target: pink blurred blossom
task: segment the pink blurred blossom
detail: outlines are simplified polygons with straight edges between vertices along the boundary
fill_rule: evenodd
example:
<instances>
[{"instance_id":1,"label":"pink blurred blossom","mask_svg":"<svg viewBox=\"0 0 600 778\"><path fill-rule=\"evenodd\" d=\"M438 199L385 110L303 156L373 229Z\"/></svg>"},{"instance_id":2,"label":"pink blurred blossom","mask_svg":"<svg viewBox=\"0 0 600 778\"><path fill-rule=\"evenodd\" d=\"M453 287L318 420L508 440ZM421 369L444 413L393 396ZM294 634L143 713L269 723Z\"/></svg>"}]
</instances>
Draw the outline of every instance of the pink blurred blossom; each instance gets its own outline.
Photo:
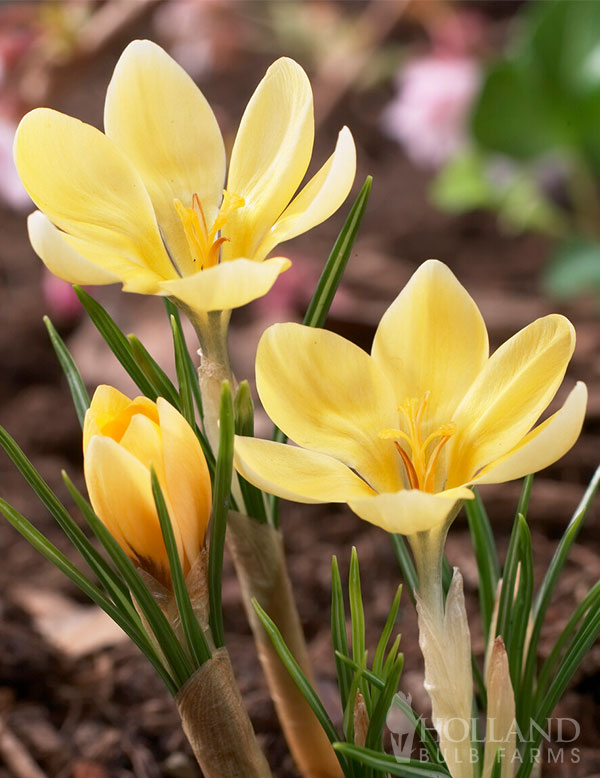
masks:
<instances>
[{"instance_id":1,"label":"pink blurred blossom","mask_svg":"<svg viewBox=\"0 0 600 778\"><path fill-rule=\"evenodd\" d=\"M419 166L436 168L442 165L465 145L467 138L467 121L470 108L480 83L480 69L476 60L467 56L450 56L431 54L414 60L405 65L398 78L398 94L385 110L382 116L382 127L388 135L402 144L408 157Z\"/></svg>"},{"instance_id":2,"label":"pink blurred blossom","mask_svg":"<svg viewBox=\"0 0 600 778\"><path fill-rule=\"evenodd\" d=\"M42 278L42 291L44 299L51 317L57 319L62 323L67 323L76 321L81 317L83 309L75 293L71 284L57 277L44 267Z\"/></svg>"},{"instance_id":3,"label":"pink blurred blossom","mask_svg":"<svg viewBox=\"0 0 600 778\"><path fill-rule=\"evenodd\" d=\"M21 183L13 159L13 146L16 124L12 120L0 115L0 199L7 205L16 211L26 211L32 209L32 203Z\"/></svg>"}]
</instances>

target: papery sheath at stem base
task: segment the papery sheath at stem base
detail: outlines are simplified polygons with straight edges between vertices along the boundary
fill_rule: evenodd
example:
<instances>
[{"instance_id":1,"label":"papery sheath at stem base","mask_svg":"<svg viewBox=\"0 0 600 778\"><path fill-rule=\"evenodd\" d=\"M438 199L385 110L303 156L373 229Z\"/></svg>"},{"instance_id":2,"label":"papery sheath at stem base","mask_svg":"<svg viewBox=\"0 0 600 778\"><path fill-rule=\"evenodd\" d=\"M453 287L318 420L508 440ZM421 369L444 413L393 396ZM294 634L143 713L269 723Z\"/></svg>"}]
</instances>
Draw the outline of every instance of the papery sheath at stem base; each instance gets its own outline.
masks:
<instances>
[{"instance_id":1,"label":"papery sheath at stem base","mask_svg":"<svg viewBox=\"0 0 600 778\"><path fill-rule=\"evenodd\" d=\"M188 739L205 778L272 778L271 770L258 745L235 680L228 655L225 649L219 649L197 671L179 691L176 700L184 731Z\"/></svg>"},{"instance_id":2,"label":"papery sheath at stem base","mask_svg":"<svg viewBox=\"0 0 600 778\"><path fill-rule=\"evenodd\" d=\"M342 778L341 768L329 741L311 709L281 661L269 637L262 626L250 602L254 597L280 630L287 646L312 685L314 685L307 650L286 567L281 534L269 525L259 523L239 513L230 512L228 522L228 541L242 590L244 602L257 647L259 656L286 740L303 778Z\"/></svg>"}]
</instances>

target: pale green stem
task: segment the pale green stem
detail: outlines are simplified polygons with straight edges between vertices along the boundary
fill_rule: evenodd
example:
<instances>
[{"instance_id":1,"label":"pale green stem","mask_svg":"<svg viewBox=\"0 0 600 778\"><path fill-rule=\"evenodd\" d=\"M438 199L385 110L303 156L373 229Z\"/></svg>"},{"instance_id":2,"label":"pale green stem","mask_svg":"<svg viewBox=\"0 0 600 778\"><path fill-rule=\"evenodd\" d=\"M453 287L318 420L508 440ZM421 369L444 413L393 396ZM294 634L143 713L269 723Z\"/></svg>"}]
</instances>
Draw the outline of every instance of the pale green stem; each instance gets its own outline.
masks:
<instances>
[{"instance_id":1,"label":"pale green stem","mask_svg":"<svg viewBox=\"0 0 600 778\"><path fill-rule=\"evenodd\" d=\"M449 522L441 528L435 528L426 532L422 532L408 537L413 554L419 583L419 593L428 610L438 625L443 624L444 614L443 575L442 577L444 550L449 524Z\"/></svg>"}]
</instances>

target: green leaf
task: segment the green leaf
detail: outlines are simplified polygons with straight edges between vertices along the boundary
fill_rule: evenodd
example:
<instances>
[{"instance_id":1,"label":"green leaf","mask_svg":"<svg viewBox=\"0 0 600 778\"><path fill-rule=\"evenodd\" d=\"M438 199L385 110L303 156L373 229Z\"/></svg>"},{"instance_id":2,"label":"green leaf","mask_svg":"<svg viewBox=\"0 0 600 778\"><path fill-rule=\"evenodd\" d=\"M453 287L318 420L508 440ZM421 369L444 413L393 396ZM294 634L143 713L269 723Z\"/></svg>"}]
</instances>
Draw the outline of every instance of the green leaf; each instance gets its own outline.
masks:
<instances>
[{"instance_id":1,"label":"green leaf","mask_svg":"<svg viewBox=\"0 0 600 778\"><path fill-rule=\"evenodd\" d=\"M127 590L120 578L93 546L55 494L37 471L13 438L8 433L4 428L0 427L0 444L31 488L59 525L69 540L80 553L98 579L111 595L116 603L127 610L131 608Z\"/></svg>"},{"instance_id":2,"label":"green leaf","mask_svg":"<svg viewBox=\"0 0 600 778\"><path fill-rule=\"evenodd\" d=\"M88 392L73 359L64 342L54 327L49 317L44 315L43 320L48 331L51 342L67 381L80 425L83 426L86 411L89 408L90 400Z\"/></svg>"},{"instance_id":3,"label":"green leaf","mask_svg":"<svg viewBox=\"0 0 600 778\"><path fill-rule=\"evenodd\" d=\"M502 774L502 765L503 761L502 752L502 748L498 748L494 757L490 778L501 778Z\"/></svg>"},{"instance_id":4,"label":"green leaf","mask_svg":"<svg viewBox=\"0 0 600 778\"><path fill-rule=\"evenodd\" d=\"M342 706L342 710L346 708L350 688L352 681L352 676L346 664L339 658L338 653L347 656L349 651L346 628L346 619L343 592L337 559L333 555L331 578L332 582L331 603L331 627L332 641L335 657L336 671Z\"/></svg>"},{"instance_id":5,"label":"green leaf","mask_svg":"<svg viewBox=\"0 0 600 778\"><path fill-rule=\"evenodd\" d=\"M378 750L382 750L382 744L383 730L393 697L397 693L398 687L404 664L404 659L403 655L399 655L395 659L387 676L384 688L379 694L371 714L365 744L366 747Z\"/></svg>"},{"instance_id":6,"label":"green leaf","mask_svg":"<svg viewBox=\"0 0 600 778\"><path fill-rule=\"evenodd\" d=\"M465 501L465 509L478 569L479 587L478 587L480 610L485 640L488 639L499 577L499 563L497 551L490 524L484 505L477 491L473 489L476 499Z\"/></svg>"},{"instance_id":7,"label":"green leaf","mask_svg":"<svg viewBox=\"0 0 600 778\"><path fill-rule=\"evenodd\" d=\"M433 767L430 763L393 756L369 749L347 743L335 742L333 746L335 751L340 755L353 759L366 766L387 773L405 778L436 778L449 776L448 771L438 767Z\"/></svg>"},{"instance_id":8,"label":"green leaf","mask_svg":"<svg viewBox=\"0 0 600 778\"><path fill-rule=\"evenodd\" d=\"M178 345L176 353L179 353L185 368L188 384L192 391L200 419L204 419L202 400L198 377L198 373L188 349L181 323L179 311L175 305L168 298L163 298L164 304L172 327L174 342L176 338Z\"/></svg>"},{"instance_id":9,"label":"green leaf","mask_svg":"<svg viewBox=\"0 0 600 778\"><path fill-rule=\"evenodd\" d=\"M314 713L330 741L334 744L338 739L338 734L331 720L317 694L307 679L299 665L287 647L277 627L260 605L253 597L252 604L263 627L270 638L282 662ZM346 760L339 755L337 755L343 770L346 766Z\"/></svg>"},{"instance_id":10,"label":"green leaf","mask_svg":"<svg viewBox=\"0 0 600 778\"><path fill-rule=\"evenodd\" d=\"M373 672L378 675L382 672L385 654L390 637L395 624L400 604L400 600L402 592L402 585L399 585L397 589L387 618L375 651L373 662Z\"/></svg>"},{"instance_id":11,"label":"green leaf","mask_svg":"<svg viewBox=\"0 0 600 778\"><path fill-rule=\"evenodd\" d=\"M225 645L221 597L223 557L228 513L229 509L232 477L235 421L230 386L228 381L223 381L222 386L220 406L220 435L213 489L212 513L210 527L209 568L210 623L215 645L219 647Z\"/></svg>"},{"instance_id":12,"label":"green leaf","mask_svg":"<svg viewBox=\"0 0 600 778\"><path fill-rule=\"evenodd\" d=\"M510 641L507 648L511 677L514 689L518 689L522 678L522 665L526 647L528 626L531 613L533 594L533 558L530 532L527 523L520 513L517 520L520 524L519 533L519 580L515 600L511 610L512 622L510 634ZM527 694L521 686L521 698Z\"/></svg>"},{"instance_id":13,"label":"green leaf","mask_svg":"<svg viewBox=\"0 0 600 778\"><path fill-rule=\"evenodd\" d=\"M496 202L496 195L495 188L487 173L485 165L485 155L473 148L451 158L436 176L430 187L430 195L432 202L439 208L454 214L482 208L493 208Z\"/></svg>"},{"instance_id":14,"label":"green leaf","mask_svg":"<svg viewBox=\"0 0 600 778\"><path fill-rule=\"evenodd\" d=\"M418 579L414 564L402 535L391 533L390 538L401 573L407 586L409 596L413 604L415 604L415 592L418 588Z\"/></svg>"},{"instance_id":15,"label":"green leaf","mask_svg":"<svg viewBox=\"0 0 600 778\"><path fill-rule=\"evenodd\" d=\"M152 384L158 396L162 396L172 405L176 408L181 411L181 405L179 395L175 387L169 378L141 342L137 336L133 334L128 334L127 339L131 347L131 351L134 358L141 370Z\"/></svg>"},{"instance_id":16,"label":"green leaf","mask_svg":"<svg viewBox=\"0 0 600 778\"><path fill-rule=\"evenodd\" d=\"M171 694L175 695L177 688L172 678L162 664L142 627L137 613L133 613L135 618L131 619L118 607L114 604L86 577L41 533L22 515L0 497L0 510L14 528L46 559L54 565L91 600L105 611L141 650L151 663L164 682Z\"/></svg>"},{"instance_id":17,"label":"green leaf","mask_svg":"<svg viewBox=\"0 0 600 778\"><path fill-rule=\"evenodd\" d=\"M74 290L88 315L111 350L142 393L155 402L158 395L156 390L134 358L131 345L126 337L103 307L92 297L80 287L75 285Z\"/></svg>"},{"instance_id":18,"label":"green leaf","mask_svg":"<svg viewBox=\"0 0 600 778\"><path fill-rule=\"evenodd\" d=\"M197 383L197 379L196 375L190 376L187 369L186 362L186 353L189 356L183 337L181 330L177 327L177 323L175 317L171 316L170 321L173 337L176 370L179 389L179 396L182 413L192 428L194 428L196 424L194 397L192 383Z\"/></svg>"},{"instance_id":19,"label":"green leaf","mask_svg":"<svg viewBox=\"0 0 600 778\"><path fill-rule=\"evenodd\" d=\"M131 561L124 551L92 509L87 501L63 470L63 478L70 493L85 519L108 553L136 601L171 668L172 675L179 689L192 674L193 670L166 617L154 599Z\"/></svg>"},{"instance_id":20,"label":"green leaf","mask_svg":"<svg viewBox=\"0 0 600 778\"><path fill-rule=\"evenodd\" d=\"M519 564L520 537L522 530L521 524L518 518L513 525L503 571L496 631L496 636L501 635L506 646L510 643L512 621L511 617L514 600L515 586Z\"/></svg>"},{"instance_id":21,"label":"green leaf","mask_svg":"<svg viewBox=\"0 0 600 778\"><path fill-rule=\"evenodd\" d=\"M359 565L356 547L353 547L351 555L348 585L351 624L352 646L352 655L356 662L360 661L365 653L366 637L364 609L362 598ZM367 708L370 714L370 695L369 690L366 684L361 684L360 689L365 701Z\"/></svg>"},{"instance_id":22,"label":"green leaf","mask_svg":"<svg viewBox=\"0 0 600 778\"><path fill-rule=\"evenodd\" d=\"M151 466L151 478L153 495L168 558L173 588L179 616L190 655L194 663L196 669L211 658L211 653L200 625L195 615L185 581L171 521L162 490L153 466Z\"/></svg>"},{"instance_id":23,"label":"green leaf","mask_svg":"<svg viewBox=\"0 0 600 778\"><path fill-rule=\"evenodd\" d=\"M600 295L600 243L595 240L582 237L571 237L558 245L550 262L544 270L543 282L545 291L557 300L567 300L575 297L579 294L593 292Z\"/></svg>"},{"instance_id":24,"label":"green leaf","mask_svg":"<svg viewBox=\"0 0 600 778\"><path fill-rule=\"evenodd\" d=\"M254 409L248 380L243 380L240 384L235 397L234 407L235 417L235 434L243 436L254 437ZM237 474L247 515L261 523L267 523L268 520L263 492L246 480L241 475Z\"/></svg>"}]
</instances>

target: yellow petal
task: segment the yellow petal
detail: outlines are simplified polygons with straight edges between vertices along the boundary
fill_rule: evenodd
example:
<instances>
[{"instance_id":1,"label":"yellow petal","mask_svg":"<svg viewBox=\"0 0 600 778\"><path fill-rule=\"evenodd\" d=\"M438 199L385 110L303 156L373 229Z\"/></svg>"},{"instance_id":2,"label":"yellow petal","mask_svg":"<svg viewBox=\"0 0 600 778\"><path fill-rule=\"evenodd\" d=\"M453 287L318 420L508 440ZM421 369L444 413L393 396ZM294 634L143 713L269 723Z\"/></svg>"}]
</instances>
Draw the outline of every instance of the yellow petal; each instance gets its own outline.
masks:
<instances>
[{"instance_id":1,"label":"yellow petal","mask_svg":"<svg viewBox=\"0 0 600 778\"><path fill-rule=\"evenodd\" d=\"M90 441L84 463L85 478L92 507L127 552L135 557L159 579L168 578L168 561L152 494L150 472L138 459L110 438L95 435Z\"/></svg>"},{"instance_id":2,"label":"yellow petal","mask_svg":"<svg viewBox=\"0 0 600 778\"><path fill-rule=\"evenodd\" d=\"M70 283L85 285L109 284L119 282L119 276L89 261L71 247L63 238L63 234L39 211L35 211L28 217L27 224L29 239L34 250L50 271L55 275Z\"/></svg>"},{"instance_id":3,"label":"yellow petal","mask_svg":"<svg viewBox=\"0 0 600 778\"><path fill-rule=\"evenodd\" d=\"M331 216L345 200L353 184L356 168L356 151L352 136L348 128L344 127L339 135L334 153L318 172L294 199L268 233L256 252L254 259L261 259L269 254L272 249L281 242L291 239L311 229Z\"/></svg>"},{"instance_id":4,"label":"yellow petal","mask_svg":"<svg viewBox=\"0 0 600 778\"><path fill-rule=\"evenodd\" d=\"M163 457L166 490L172 507L172 519L177 525L181 534L182 543L190 566L201 551L211 511L211 482L206 462L198 439L184 417L163 398L158 398L157 403L162 437Z\"/></svg>"},{"instance_id":5,"label":"yellow petal","mask_svg":"<svg viewBox=\"0 0 600 778\"><path fill-rule=\"evenodd\" d=\"M444 523L453 510L457 502L474 497L473 493L464 486L435 494L414 490L403 490L395 492L379 494L370 498L349 501L350 508L361 518L389 532L411 535L415 533L429 530Z\"/></svg>"},{"instance_id":6,"label":"yellow petal","mask_svg":"<svg viewBox=\"0 0 600 778\"><path fill-rule=\"evenodd\" d=\"M354 470L377 491L393 491L401 486L400 460L391 441L380 439L377 433L394 425L397 417L393 392L385 377L368 354L354 344L331 332L290 323L274 325L264 333L258 347L256 365L257 388L264 407L271 419L298 445L330 455Z\"/></svg>"},{"instance_id":7,"label":"yellow petal","mask_svg":"<svg viewBox=\"0 0 600 778\"><path fill-rule=\"evenodd\" d=\"M272 287L280 273L288 269L292 263L284 257L273 257L261 263L242 258L223 263L178 280L161 282L162 294L174 297L195 311L229 310L243 305L266 294Z\"/></svg>"},{"instance_id":8,"label":"yellow petal","mask_svg":"<svg viewBox=\"0 0 600 778\"><path fill-rule=\"evenodd\" d=\"M95 128L51 109L39 108L27 114L20 123L15 140L15 160L22 182L34 202L60 230L76 238L94 245L104 253L145 270L149 269L164 278L174 277L175 272L162 243L149 197L138 174L115 144Z\"/></svg>"},{"instance_id":9,"label":"yellow petal","mask_svg":"<svg viewBox=\"0 0 600 778\"><path fill-rule=\"evenodd\" d=\"M232 241L224 247L224 258L229 259L239 257L254 258L254 253L266 233L277 220L292 198L306 173L311 156L314 136L313 100L309 80L303 69L291 59L281 58L272 65L258 86L245 111L239 128L232 152L227 189L245 199L245 207L239 209L228 218L226 234Z\"/></svg>"},{"instance_id":10,"label":"yellow petal","mask_svg":"<svg viewBox=\"0 0 600 778\"><path fill-rule=\"evenodd\" d=\"M289 445L248 437L235 436L235 467L242 476L260 489L286 499L307 503L332 502L347 502L351 499L360 499L374 494L373 490L361 479L341 462L327 455Z\"/></svg>"},{"instance_id":11,"label":"yellow petal","mask_svg":"<svg viewBox=\"0 0 600 778\"><path fill-rule=\"evenodd\" d=\"M162 483L164 483L164 476L162 442L162 435L159 425L141 413L132 414L126 429L118 442L126 450L134 456L148 469L152 463Z\"/></svg>"},{"instance_id":12,"label":"yellow petal","mask_svg":"<svg viewBox=\"0 0 600 778\"><path fill-rule=\"evenodd\" d=\"M575 334L571 323L561 315L550 315L537 320L512 337L495 352L464 398L454 417L458 431L450 443L449 459L451 467L448 479L449 486L470 482L479 470L511 451L531 428L554 396L561 382L575 346Z\"/></svg>"},{"instance_id":13,"label":"yellow petal","mask_svg":"<svg viewBox=\"0 0 600 778\"><path fill-rule=\"evenodd\" d=\"M131 399L110 385L99 385L93 395L88 409L85 415L83 430L83 450L85 455L92 435L103 434L102 431L114 418L119 416L131 403Z\"/></svg>"},{"instance_id":14,"label":"yellow petal","mask_svg":"<svg viewBox=\"0 0 600 778\"><path fill-rule=\"evenodd\" d=\"M428 435L428 426L436 427L450 422L454 411L488 358L488 336L483 319L474 301L445 264L435 260L429 260L421 265L381 319L373 343L372 355L393 385L398 405L410 398L422 399L426 392L430 392L424 431Z\"/></svg>"},{"instance_id":15,"label":"yellow petal","mask_svg":"<svg viewBox=\"0 0 600 778\"><path fill-rule=\"evenodd\" d=\"M177 198L187 207L191 207L193 194L197 192L209 225L214 221L222 193L225 177L225 153L222 137L214 114L205 98L189 76L161 47L147 40L138 40L129 44L119 59L107 91L104 118L106 133L122 150L140 175L151 198L161 231L172 257L184 275L194 272L193 263L179 217L173 205Z\"/></svg>"},{"instance_id":16,"label":"yellow petal","mask_svg":"<svg viewBox=\"0 0 600 778\"><path fill-rule=\"evenodd\" d=\"M583 382L578 382L567 398L561 409L531 431L523 439L514 449L499 460L491 463L474 479L473 483L500 483L517 479L545 468L561 458L574 444L579 436L584 421L587 401L587 388Z\"/></svg>"}]
</instances>

